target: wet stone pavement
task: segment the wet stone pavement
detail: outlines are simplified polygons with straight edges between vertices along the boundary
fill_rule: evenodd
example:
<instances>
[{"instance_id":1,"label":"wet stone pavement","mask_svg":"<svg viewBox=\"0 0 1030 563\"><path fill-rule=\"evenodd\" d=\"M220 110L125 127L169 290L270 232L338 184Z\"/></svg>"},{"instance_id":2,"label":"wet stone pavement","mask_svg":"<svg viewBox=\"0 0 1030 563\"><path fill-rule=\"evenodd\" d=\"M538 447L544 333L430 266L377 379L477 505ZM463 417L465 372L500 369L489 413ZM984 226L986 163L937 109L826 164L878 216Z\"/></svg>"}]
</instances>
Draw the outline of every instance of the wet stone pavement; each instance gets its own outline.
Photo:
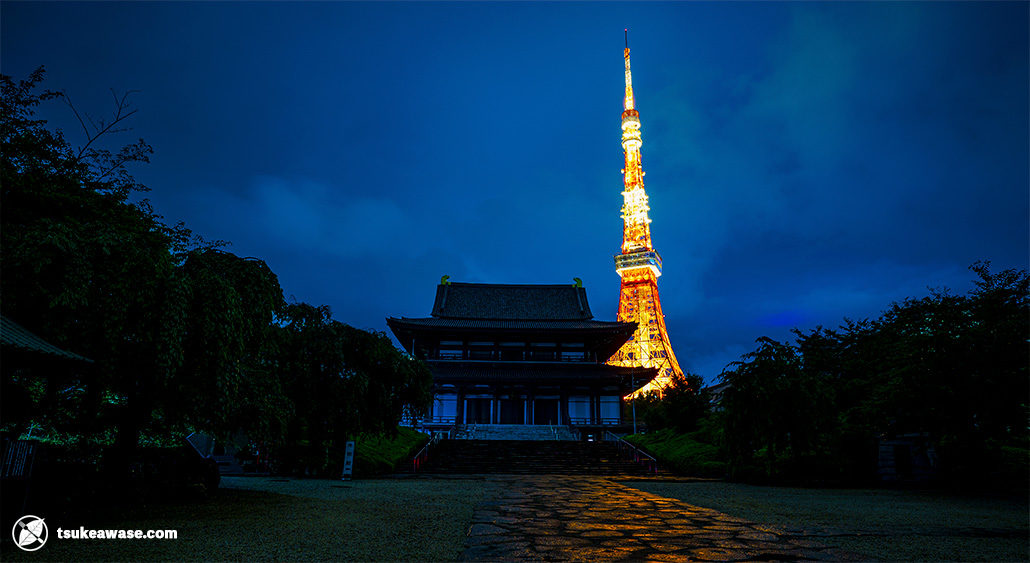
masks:
<instances>
[{"instance_id":1,"label":"wet stone pavement","mask_svg":"<svg viewBox=\"0 0 1030 563\"><path fill-rule=\"evenodd\" d=\"M628 487L610 479L585 476L499 476L499 494L476 507L461 559L467 561L527 560L560 561L734 561L859 560L859 556L818 543L784 530L754 523L713 510L695 506Z\"/></svg>"}]
</instances>

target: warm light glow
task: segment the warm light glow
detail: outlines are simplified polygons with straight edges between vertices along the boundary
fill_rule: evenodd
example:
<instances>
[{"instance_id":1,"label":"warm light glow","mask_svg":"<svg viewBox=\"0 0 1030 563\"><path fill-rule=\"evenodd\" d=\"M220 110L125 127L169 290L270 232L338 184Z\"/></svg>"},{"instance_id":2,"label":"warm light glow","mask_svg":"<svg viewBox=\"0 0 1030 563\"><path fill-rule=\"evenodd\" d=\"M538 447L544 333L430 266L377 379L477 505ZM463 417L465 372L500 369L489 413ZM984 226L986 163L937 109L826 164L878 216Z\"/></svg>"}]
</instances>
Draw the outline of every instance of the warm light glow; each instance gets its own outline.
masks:
<instances>
[{"instance_id":1,"label":"warm light glow","mask_svg":"<svg viewBox=\"0 0 1030 563\"><path fill-rule=\"evenodd\" d=\"M668 338L657 288L657 279L661 274L662 265L660 256L655 252L651 242L648 198L644 189L641 150L642 143L639 115L634 105L630 67L629 49L625 48L625 77L626 85L624 105L625 110L622 115L622 144L625 156L622 216L624 227L622 253L615 257L616 271L621 278L618 320L624 322L637 322L638 326L632 337L608 360L608 364L616 366L658 368L658 374L654 380L630 395L663 390L674 374L682 374Z\"/></svg>"}]
</instances>

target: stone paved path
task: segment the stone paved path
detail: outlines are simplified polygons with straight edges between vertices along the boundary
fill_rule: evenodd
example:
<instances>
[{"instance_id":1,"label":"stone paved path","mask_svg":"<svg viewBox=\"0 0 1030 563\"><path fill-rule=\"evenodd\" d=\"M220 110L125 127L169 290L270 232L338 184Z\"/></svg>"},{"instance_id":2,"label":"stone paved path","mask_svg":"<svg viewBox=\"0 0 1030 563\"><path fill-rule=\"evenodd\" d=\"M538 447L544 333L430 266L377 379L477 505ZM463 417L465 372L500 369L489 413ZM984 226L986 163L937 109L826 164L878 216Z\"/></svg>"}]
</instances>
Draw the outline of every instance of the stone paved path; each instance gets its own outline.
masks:
<instances>
[{"instance_id":1,"label":"stone paved path","mask_svg":"<svg viewBox=\"0 0 1030 563\"><path fill-rule=\"evenodd\" d=\"M625 560L639 561L856 560L861 557L790 534L781 529L764 526L708 509L634 489L605 478L576 476L514 476L503 479L498 497L479 503L476 508L462 557L466 561L526 560L563 561L602 561Z\"/></svg>"}]
</instances>

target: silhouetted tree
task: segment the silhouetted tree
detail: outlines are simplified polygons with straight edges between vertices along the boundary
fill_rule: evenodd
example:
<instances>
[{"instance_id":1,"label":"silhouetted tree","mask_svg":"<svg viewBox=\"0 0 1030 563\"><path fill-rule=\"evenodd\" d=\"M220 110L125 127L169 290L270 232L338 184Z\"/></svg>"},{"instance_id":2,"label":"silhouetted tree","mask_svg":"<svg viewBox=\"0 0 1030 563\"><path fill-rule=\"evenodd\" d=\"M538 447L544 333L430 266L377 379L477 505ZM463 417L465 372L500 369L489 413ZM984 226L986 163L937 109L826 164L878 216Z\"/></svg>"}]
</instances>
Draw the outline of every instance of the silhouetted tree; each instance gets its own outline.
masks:
<instances>
[{"instance_id":1,"label":"silhouetted tree","mask_svg":"<svg viewBox=\"0 0 1030 563\"><path fill-rule=\"evenodd\" d=\"M225 437L239 431L245 432L250 438L264 442L282 439L285 422L292 410L279 382L277 323L286 306L277 277L262 260L243 258L217 249L205 248L187 252L184 262L177 272L177 308L169 317L170 329L181 334L180 349L181 363L175 367L175 387L170 395L177 400L174 408L195 428L207 429Z\"/></svg>"},{"instance_id":2,"label":"silhouetted tree","mask_svg":"<svg viewBox=\"0 0 1030 563\"><path fill-rule=\"evenodd\" d=\"M681 433L691 432L697 429L699 420L710 412L710 394L703 386L704 382L701 376L689 372L681 376L673 376L661 395L651 392L637 399L639 416L643 419L649 430L656 430L671 428Z\"/></svg>"},{"instance_id":3,"label":"silhouetted tree","mask_svg":"<svg viewBox=\"0 0 1030 563\"><path fill-rule=\"evenodd\" d=\"M836 331L820 327L807 333L796 331L797 347L762 338L759 347L722 376L733 386L724 393L725 438L732 474L744 474L761 456L765 475L814 476L855 481L874 476L877 439L913 433L927 436L940 454L940 471L958 483L1012 470L1002 467L1012 459L1026 467L1028 397L1030 390L1026 359L1030 337L1030 278L1025 270L1008 270L992 275L987 262L978 262L971 267L978 277L971 292L963 296L935 290L928 296L895 303L876 320L847 321Z\"/></svg>"},{"instance_id":4,"label":"silhouetted tree","mask_svg":"<svg viewBox=\"0 0 1030 563\"><path fill-rule=\"evenodd\" d=\"M144 430L164 435L192 428L225 437L240 431L271 444L286 436L315 445L335 444L354 432L392 432L407 404L416 410L429 403L430 375L424 364L402 355L382 333L361 331L331 320L327 309L300 304L286 307L277 276L260 260L235 256L199 239L183 226L166 227L145 200L132 201L129 196L146 189L134 181L126 166L147 160L152 149L141 140L114 152L101 147L106 135L124 131L123 122L134 113L125 96L115 96L115 111L107 121L80 118L86 138L77 150L32 113L41 102L67 98L57 92L37 91L44 74L41 68L23 82L0 76L0 188L3 197L0 264L3 313L55 344L96 360L92 370L74 375L4 369L3 390L5 397L22 397L25 408L0 413L0 427L17 432L15 426L30 418L56 433L75 434L107 441L112 430L122 451L134 450Z\"/></svg>"},{"instance_id":5,"label":"silhouetted tree","mask_svg":"<svg viewBox=\"0 0 1030 563\"><path fill-rule=\"evenodd\" d=\"M59 380L30 373L8 374L8 383L32 391L34 418L53 427L86 432L101 432L112 418L125 425L142 416L135 397L150 390L161 365L166 363L161 311L169 291L176 265L172 250L183 246L190 235L183 227L164 227L145 202L130 203L128 195L141 189L126 171L127 164L146 161L151 149L141 141L115 153L97 147L99 137L115 129L130 114L125 97L118 99L114 117L89 134L83 147L74 151L59 132L47 129L44 121L33 118L36 105L62 96L50 91L35 93L44 75L41 67L23 82L0 76L0 180L2 195L2 288L4 314L56 344L96 360L95 368L79 380ZM40 395L56 398L59 402L39 400Z\"/></svg>"},{"instance_id":6,"label":"silhouetted tree","mask_svg":"<svg viewBox=\"0 0 1030 563\"><path fill-rule=\"evenodd\" d=\"M423 413L416 407L429 404L431 377L425 364L398 351L383 333L363 331L333 320L328 307L297 303L286 306L280 337L279 367L284 379L284 389L294 406L295 415L289 422L285 449L280 451L280 460L287 471L313 471L324 474L337 472L345 442L360 433L392 433L406 405L416 405L415 416Z\"/></svg>"},{"instance_id":7,"label":"silhouetted tree","mask_svg":"<svg viewBox=\"0 0 1030 563\"><path fill-rule=\"evenodd\" d=\"M793 392L800 374L800 361L794 348L762 336L757 341L760 347L755 351L745 355L744 360L733 363L734 369L723 372L721 380L731 385L723 393L721 404L725 413L727 451L732 464L731 470L750 464L758 453L763 453L767 476L772 474L776 456L788 451L792 414L796 401Z\"/></svg>"}]
</instances>

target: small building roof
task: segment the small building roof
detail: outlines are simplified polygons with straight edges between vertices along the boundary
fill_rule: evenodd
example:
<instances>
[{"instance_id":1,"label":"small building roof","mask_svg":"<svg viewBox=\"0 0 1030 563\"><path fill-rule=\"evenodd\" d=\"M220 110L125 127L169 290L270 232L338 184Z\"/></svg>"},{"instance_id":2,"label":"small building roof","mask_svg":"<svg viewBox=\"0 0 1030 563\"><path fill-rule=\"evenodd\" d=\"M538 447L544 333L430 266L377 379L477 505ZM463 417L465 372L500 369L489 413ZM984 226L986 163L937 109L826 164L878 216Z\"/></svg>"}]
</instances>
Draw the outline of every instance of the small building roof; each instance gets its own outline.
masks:
<instances>
[{"instance_id":1,"label":"small building roof","mask_svg":"<svg viewBox=\"0 0 1030 563\"><path fill-rule=\"evenodd\" d=\"M572 285L533 285L487 284L450 282L438 285L432 316L437 318L458 319L521 320L589 320L593 318L587 300L585 288Z\"/></svg>"},{"instance_id":2,"label":"small building roof","mask_svg":"<svg viewBox=\"0 0 1030 563\"><path fill-rule=\"evenodd\" d=\"M13 348L17 350L36 353L54 357L92 363L92 360L71 352L62 349L44 340L8 318L0 315L0 344L6 348Z\"/></svg>"}]
</instances>

